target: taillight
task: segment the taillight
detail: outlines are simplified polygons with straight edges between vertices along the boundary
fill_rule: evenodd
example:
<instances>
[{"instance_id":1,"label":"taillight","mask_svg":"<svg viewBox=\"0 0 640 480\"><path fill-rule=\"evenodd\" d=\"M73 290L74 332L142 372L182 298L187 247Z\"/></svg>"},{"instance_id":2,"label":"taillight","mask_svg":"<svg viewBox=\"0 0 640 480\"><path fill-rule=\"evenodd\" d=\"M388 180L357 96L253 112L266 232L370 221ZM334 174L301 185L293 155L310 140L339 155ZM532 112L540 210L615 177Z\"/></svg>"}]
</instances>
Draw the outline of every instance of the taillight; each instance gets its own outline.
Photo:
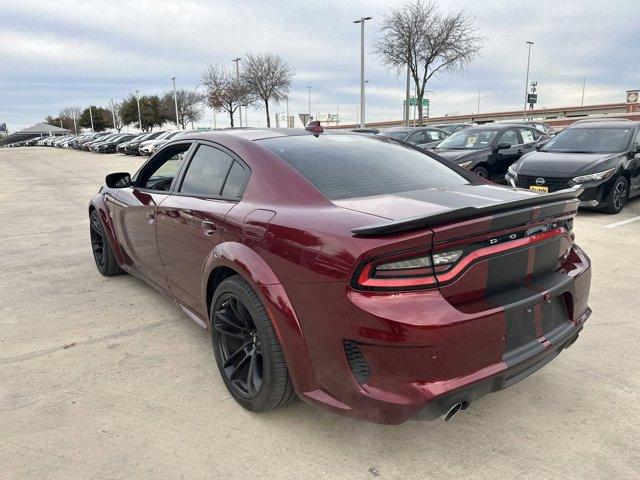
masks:
<instances>
[{"instance_id":1,"label":"taillight","mask_svg":"<svg viewBox=\"0 0 640 480\"><path fill-rule=\"evenodd\" d=\"M463 250L454 250L432 254L426 253L419 256L386 256L365 263L356 274L355 283L357 287L369 289L410 289L431 287L437 285L435 275L446 271L452 267L463 254Z\"/></svg>"}]
</instances>

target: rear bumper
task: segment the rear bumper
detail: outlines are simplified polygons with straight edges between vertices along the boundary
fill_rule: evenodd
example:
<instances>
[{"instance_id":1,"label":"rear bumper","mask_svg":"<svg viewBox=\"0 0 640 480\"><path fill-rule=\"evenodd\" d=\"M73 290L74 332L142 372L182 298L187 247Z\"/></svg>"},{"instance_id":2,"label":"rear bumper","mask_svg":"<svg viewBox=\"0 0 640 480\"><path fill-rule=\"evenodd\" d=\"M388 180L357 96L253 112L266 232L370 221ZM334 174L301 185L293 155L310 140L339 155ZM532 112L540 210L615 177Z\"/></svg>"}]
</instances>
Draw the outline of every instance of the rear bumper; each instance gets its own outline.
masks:
<instances>
[{"instance_id":1,"label":"rear bumper","mask_svg":"<svg viewBox=\"0 0 640 480\"><path fill-rule=\"evenodd\" d=\"M434 420L447 414L450 409L457 404L461 404L461 408L465 409L474 401L491 393L499 391L511 386L534 373L549 363L565 349L572 345L576 341L584 323L591 314L592 310L588 309L579 323L575 324L568 324L566 328L559 327L558 330L562 330L561 334L550 346L540 353L523 359L518 363L505 369L501 372L433 399L411 419L416 420Z\"/></svg>"},{"instance_id":2,"label":"rear bumper","mask_svg":"<svg viewBox=\"0 0 640 480\"><path fill-rule=\"evenodd\" d=\"M323 406L337 413L377 423L398 424L413 418L436 419L457 402L469 403L489 393L508 387L542 367L576 339L591 311L587 306L591 274L589 258L575 246L562 269L533 282L524 295L521 288L506 303L465 311L449 303L438 290L406 292L390 295L354 291L344 284L284 285L302 326L307 352L286 358L289 363L302 364L309 373L302 377L291 371L298 395L306 401ZM345 340L356 345L366 363L367 375L358 379L358 367L346 353ZM566 312L560 318L552 312L561 303Z\"/></svg>"}]
</instances>

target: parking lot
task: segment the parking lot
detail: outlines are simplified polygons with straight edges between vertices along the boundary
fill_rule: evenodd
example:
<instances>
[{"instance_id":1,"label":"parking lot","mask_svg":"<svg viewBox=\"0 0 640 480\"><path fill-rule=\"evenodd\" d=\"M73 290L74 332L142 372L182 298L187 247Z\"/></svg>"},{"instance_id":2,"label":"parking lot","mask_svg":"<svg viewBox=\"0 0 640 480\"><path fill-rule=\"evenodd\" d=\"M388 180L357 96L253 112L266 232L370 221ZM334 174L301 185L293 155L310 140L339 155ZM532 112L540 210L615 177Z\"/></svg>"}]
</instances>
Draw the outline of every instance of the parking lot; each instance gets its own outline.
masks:
<instances>
[{"instance_id":1,"label":"parking lot","mask_svg":"<svg viewBox=\"0 0 640 480\"><path fill-rule=\"evenodd\" d=\"M639 255L640 221L623 222L640 216L640 199L632 200L620 215L583 211L574 224L577 241L593 260L590 305L594 312L577 342L544 369L507 390L482 398L450 422L408 422L399 426L380 426L334 415L301 402L268 414L252 414L235 403L226 390L214 363L208 334L184 315L168 299L132 276L105 278L97 273L90 249L87 204L110 171L135 171L144 158L34 147L0 150L0 257L2 261L0 311L0 478L83 478L349 478L606 479L640 478L640 357L637 353L640 340L640 260Z\"/></svg>"}]
</instances>

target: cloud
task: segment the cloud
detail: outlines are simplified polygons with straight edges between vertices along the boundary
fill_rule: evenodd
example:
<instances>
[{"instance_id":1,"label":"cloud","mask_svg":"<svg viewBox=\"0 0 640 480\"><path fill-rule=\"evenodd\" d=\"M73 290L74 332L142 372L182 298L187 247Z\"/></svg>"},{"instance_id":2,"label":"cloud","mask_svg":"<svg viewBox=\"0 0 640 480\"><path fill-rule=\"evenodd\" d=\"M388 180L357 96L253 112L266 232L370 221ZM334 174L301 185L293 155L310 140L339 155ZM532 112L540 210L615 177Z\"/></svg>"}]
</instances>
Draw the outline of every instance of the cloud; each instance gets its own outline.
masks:
<instances>
[{"instance_id":1,"label":"cloud","mask_svg":"<svg viewBox=\"0 0 640 480\"><path fill-rule=\"evenodd\" d=\"M171 88L170 76L177 76L179 86L192 87L198 84L201 71L210 63L231 64L231 59L248 51L281 53L297 71L289 103L291 114L308 111L308 84L311 88L312 112L335 112L339 105L344 121L355 121L359 100L359 27L351 22L364 14L375 17L366 26L367 119L378 120L400 117L405 78L384 70L370 51L384 11L402 1L327 0L323 2L203 0L69 1L3 0L0 35L0 54L4 86L0 91L0 119L14 129L30 125L68 105L106 104L110 98L120 99L137 89L144 93L160 93ZM538 81L540 106L575 105L580 99L582 76L587 77L586 104L623 101L624 90L640 86L640 71L636 68L637 30L634 0L601 2L538 0L533 8L531 2L498 0L487 2L452 0L440 3L443 11L465 10L475 18L478 34L486 39L481 57L475 60L464 74L447 74L436 79L429 85L432 114L476 111L477 91L481 91L481 111L519 109L524 93L527 39L536 42L532 49L531 78ZM249 124L264 123L262 111L249 110ZM212 125L213 113L208 110L203 121Z\"/></svg>"}]
</instances>

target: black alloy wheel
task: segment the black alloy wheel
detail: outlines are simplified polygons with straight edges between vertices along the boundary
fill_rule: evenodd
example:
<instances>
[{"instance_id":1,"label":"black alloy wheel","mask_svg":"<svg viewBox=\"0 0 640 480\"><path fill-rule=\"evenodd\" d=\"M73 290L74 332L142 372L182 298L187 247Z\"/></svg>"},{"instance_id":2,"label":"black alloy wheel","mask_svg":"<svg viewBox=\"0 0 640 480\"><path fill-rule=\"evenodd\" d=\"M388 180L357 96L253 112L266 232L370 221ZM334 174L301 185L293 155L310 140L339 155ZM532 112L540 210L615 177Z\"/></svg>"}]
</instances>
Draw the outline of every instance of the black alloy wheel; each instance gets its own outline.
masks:
<instances>
[{"instance_id":1,"label":"black alloy wheel","mask_svg":"<svg viewBox=\"0 0 640 480\"><path fill-rule=\"evenodd\" d=\"M214 317L213 327L217 333L216 339L220 353L224 374L236 393L248 399L254 399L260 391L262 385L263 365L263 356L259 337L258 337L255 324L250 313L238 296L232 293L225 293L218 299Z\"/></svg>"},{"instance_id":2,"label":"black alloy wheel","mask_svg":"<svg viewBox=\"0 0 640 480\"><path fill-rule=\"evenodd\" d=\"M97 268L102 275L107 276L113 276L123 273L117 262L109 241L105 234L101 220L97 210L93 210L90 215L90 236L93 255Z\"/></svg>"},{"instance_id":3,"label":"black alloy wheel","mask_svg":"<svg viewBox=\"0 0 640 480\"><path fill-rule=\"evenodd\" d=\"M489 174L488 170L484 167L479 166L481 167L476 167L472 169L472 172L484 179L489 179Z\"/></svg>"},{"instance_id":4,"label":"black alloy wheel","mask_svg":"<svg viewBox=\"0 0 640 480\"><path fill-rule=\"evenodd\" d=\"M104 239L100 222L99 216L93 212L90 218L90 231L91 243L94 259L99 270L103 269L105 264Z\"/></svg>"},{"instance_id":5,"label":"black alloy wheel","mask_svg":"<svg viewBox=\"0 0 640 480\"><path fill-rule=\"evenodd\" d=\"M261 411L272 410L289 403L296 398L280 342L264 305L252 287L240 276L234 275L220 282L213 295L210 313L211 337L214 354L219 371L228 390L237 402L245 408L252 411Z\"/></svg>"},{"instance_id":6,"label":"black alloy wheel","mask_svg":"<svg viewBox=\"0 0 640 480\"><path fill-rule=\"evenodd\" d=\"M616 214L622 210L627 200L629 191L628 190L628 182L625 176L619 175L616 179L610 192L608 201L605 209L607 213Z\"/></svg>"}]
</instances>

